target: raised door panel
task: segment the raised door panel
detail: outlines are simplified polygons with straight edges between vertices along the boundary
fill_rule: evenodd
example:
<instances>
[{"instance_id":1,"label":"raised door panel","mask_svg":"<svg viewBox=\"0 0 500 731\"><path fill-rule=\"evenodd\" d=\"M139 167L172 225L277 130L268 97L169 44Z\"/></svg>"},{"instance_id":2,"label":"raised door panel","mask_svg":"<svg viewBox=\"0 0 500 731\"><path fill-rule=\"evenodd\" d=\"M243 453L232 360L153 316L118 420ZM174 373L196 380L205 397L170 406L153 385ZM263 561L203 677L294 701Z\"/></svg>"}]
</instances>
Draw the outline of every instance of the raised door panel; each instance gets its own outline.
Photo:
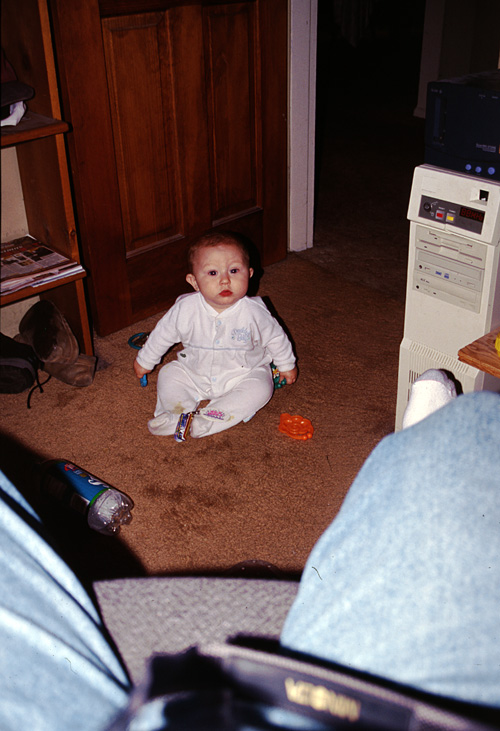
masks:
<instances>
[{"instance_id":1,"label":"raised door panel","mask_svg":"<svg viewBox=\"0 0 500 731\"><path fill-rule=\"evenodd\" d=\"M205 11L205 56L207 60L207 94L208 98L211 164L211 188L213 194L212 225L216 226L227 221L262 209L261 184L261 145L262 133L260 104L261 88L256 3L244 3L237 5L227 5L208 7Z\"/></svg>"},{"instance_id":2,"label":"raised door panel","mask_svg":"<svg viewBox=\"0 0 500 731\"><path fill-rule=\"evenodd\" d=\"M178 172L180 167L176 137L176 126L169 37L167 17L165 12L103 19L102 24L115 152L126 250L129 254L181 235L184 229Z\"/></svg>"},{"instance_id":3,"label":"raised door panel","mask_svg":"<svg viewBox=\"0 0 500 731\"><path fill-rule=\"evenodd\" d=\"M247 0L243 2L158 2L75 0L52 0L65 107L73 127L70 144L83 246L91 273L92 299L98 332L104 334L168 307L179 293L186 291L186 248L197 235L212 228L231 228L253 239L265 264L283 257L287 250L286 205L286 38L286 0ZM274 95L278 69L285 94ZM84 64L93 66L94 75L85 81ZM276 19L281 29L282 44L277 43ZM263 75L263 58L273 61ZM78 20L83 40L74 29Z\"/></svg>"}]
</instances>

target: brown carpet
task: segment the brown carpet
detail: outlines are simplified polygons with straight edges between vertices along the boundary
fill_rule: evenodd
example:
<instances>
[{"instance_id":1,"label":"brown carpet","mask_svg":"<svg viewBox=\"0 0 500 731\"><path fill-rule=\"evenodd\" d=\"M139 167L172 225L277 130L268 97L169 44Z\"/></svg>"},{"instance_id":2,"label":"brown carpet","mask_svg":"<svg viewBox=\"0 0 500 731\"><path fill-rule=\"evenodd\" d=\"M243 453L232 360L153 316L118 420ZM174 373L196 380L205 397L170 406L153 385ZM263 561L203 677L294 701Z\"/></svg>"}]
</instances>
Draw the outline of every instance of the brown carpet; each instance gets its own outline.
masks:
<instances>
[{"instance_id":1,"label":"brown carpet","mask_svg":"<svg viewBox=\"0 0 500 731\"><path fill-rule=\"evenodd\" d=\"M248 423L210 437L179 444L171 437L153 437L145 427L155 405L157 371L150 375L148 388L140 388L131 368L135 353L126 342L133 333L151 330L159 315L105 338L96 338L96 352L106 368L98 371L91 387L77 390L52 378L42 393L34 392L30 411L26 407L26 394L2 395L5 469L25 490L32 455L45 458L66 457L130 495L135 503L133 522L122 529L119 539L100 536L60 509L34 499L62 545L64 554L84 579L146 575L223 573L241 561L256 560L271 563L286 575L299 574L314 543L338 511L350 483L375 444L394 428L399 344L403 328L403 304L385 294L339 278L292 253L286 260L266 269L258 293L268 299L288 329L295 344L300 372L297 384L276 391L271 402ZM315 427L314 437L306 442L298 442L278 432L279 417L284 412L307 416Z\"/></svg>"}]
</instances>

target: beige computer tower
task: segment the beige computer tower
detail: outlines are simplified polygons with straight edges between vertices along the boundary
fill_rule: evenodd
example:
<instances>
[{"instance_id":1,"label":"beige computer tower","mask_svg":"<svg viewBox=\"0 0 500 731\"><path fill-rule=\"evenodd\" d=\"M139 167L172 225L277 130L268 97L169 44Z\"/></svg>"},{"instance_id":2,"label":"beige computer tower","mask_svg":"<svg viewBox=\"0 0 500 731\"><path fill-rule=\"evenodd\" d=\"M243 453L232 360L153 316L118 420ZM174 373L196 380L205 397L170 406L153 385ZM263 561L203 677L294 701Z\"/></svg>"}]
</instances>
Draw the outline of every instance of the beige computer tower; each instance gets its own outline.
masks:
<instances>
[{"instance_id":1,"label":"beige computer tower","mask_svg":"<svg viewBox=\"0 0 500 731\"><path fill-rule=\"evenodd\" d=\"M430 368L443 369L453 374L465 392L486 389L500 391L500 380L458 361L458 350L500 325L500 183L476 178L423 164L415 169L408 212L410 231L404 334L400 349L396 419L396 430L400 429L411 386L417 377Z\"/></svg>"}]
</instances>

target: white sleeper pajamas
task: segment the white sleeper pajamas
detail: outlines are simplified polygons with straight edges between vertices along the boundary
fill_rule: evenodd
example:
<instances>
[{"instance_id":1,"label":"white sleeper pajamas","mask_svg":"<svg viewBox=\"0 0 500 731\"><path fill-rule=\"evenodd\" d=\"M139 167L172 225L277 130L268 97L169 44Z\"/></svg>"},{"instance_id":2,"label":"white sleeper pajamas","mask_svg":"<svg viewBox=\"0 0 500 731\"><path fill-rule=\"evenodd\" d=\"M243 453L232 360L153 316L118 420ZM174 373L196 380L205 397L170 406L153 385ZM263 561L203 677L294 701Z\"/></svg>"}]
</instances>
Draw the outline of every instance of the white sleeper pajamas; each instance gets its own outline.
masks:
<instances>
[{"instance_id":1,"label":"white sleeper pajamas","mask_svg":"<svg viewBox=\"0 0 500 731\"><path fill-rule=\"evenodd\" d=\"M250 418L271 399L274 387L270 365L271 360L279 370L288 371L295 367L295 359L291 344L283 329L270 313L260 297L245 297L220 313L208 305L199 291L179 296L174 305L157 324L137 356L138 363L147 370L153 369L172 345L181 342L183 347L176 360L164 365L158 376L157 401L154 417L147 425L152 433L165 435L174 433L179 414L194 410L199 402L207 399L211 402L193 420L190 433L195 438L219 432Z\"/></svg>"}]
</instances>

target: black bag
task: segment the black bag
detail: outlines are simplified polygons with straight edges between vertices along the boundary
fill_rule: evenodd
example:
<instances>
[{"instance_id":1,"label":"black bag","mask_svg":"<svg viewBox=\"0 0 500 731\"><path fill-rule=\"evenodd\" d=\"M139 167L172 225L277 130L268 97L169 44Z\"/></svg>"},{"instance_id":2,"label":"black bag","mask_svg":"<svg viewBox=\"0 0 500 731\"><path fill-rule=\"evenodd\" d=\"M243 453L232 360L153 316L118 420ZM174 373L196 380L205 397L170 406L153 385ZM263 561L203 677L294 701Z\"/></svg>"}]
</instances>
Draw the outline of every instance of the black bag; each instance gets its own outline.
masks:
<instances>
[{"instance_id":1,"label":"black bag","mask_svg":"<svg viewBox=\"0 0 500 731\"><path fill-rule=\"evenodd\" d=\"M16 341L0 332L0 393L16 394L31 389L28 398L28 408L30 408L31 395L36 388L43 392L42 385L39 380L38 371L42 364L31 346Z\"/></svg>"},{"instance_id":2,"label":"black bag","mask_svg":"<svg viewBox=\"0 0 500 731\"><path fill-rule=\"evenodd\" d=\"M252 640L250 645L215 645L202 649L192 648L178 655L157 654L150 660L146 683L133 692L128 710L111 725L108 731L123 731L148 708L147 704L152 701L160 702L164 726L155 724L153 728L173 731L326 731L333 729L369 729L383 731L452 731L459 729L470 731L489 731L500 728L500 709L491 708L453 701L388 682L338 666L286 651L276 643L264 643L265 650Z\"/></svg>"}]
</instances>

